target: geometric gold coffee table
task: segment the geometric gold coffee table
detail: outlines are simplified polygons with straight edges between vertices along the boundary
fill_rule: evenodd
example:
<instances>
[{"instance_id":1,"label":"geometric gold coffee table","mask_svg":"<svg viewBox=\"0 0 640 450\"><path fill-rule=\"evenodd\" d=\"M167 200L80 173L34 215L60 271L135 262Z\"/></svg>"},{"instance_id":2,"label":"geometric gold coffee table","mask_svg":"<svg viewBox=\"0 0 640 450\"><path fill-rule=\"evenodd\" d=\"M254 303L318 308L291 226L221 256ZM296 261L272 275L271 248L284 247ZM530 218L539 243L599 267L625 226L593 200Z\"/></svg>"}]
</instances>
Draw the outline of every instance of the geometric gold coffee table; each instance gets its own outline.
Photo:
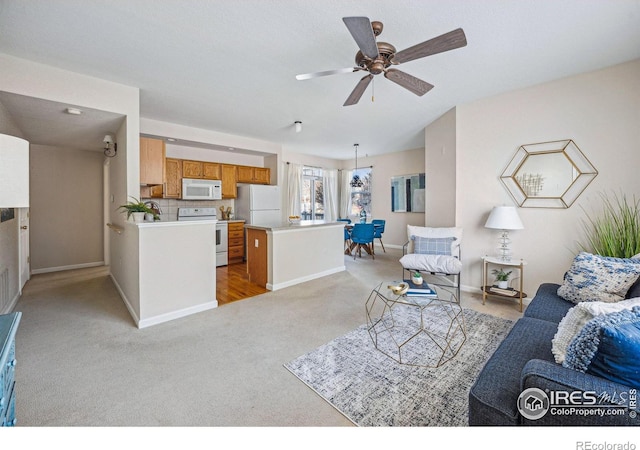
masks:
<instances>
[{"instance_id":1,"label":"geometric gold coffee table","mask_svg":"<svg viewBox=\"0 0 640 450\"><path fill-rule=\"evenodd\" d=\"M367 328L376 349L401 364L426 367L439 367L456 356L466 339L463 311L460 305L452 295L447 298L432 297L395 295L388 286L397 285L399 281L384 281L372 290L366 303Z\"/></svg>"}]
</instances>

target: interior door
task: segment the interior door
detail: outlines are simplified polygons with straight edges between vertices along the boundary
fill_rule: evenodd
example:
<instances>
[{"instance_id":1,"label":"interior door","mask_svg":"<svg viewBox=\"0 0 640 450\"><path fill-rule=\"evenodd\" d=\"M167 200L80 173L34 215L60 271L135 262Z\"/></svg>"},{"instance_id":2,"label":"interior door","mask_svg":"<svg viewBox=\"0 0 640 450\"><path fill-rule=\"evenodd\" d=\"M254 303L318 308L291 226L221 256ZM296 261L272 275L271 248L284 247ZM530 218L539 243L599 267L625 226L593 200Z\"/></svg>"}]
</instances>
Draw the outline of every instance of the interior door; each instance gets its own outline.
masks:
<instances>
[{"instance_id":1,"label":"interior door","mask_svg":"<svg viewBox=\"0 0 640 450\"><path fill-rule=\"evenodd\" d=\"M29 246L29 208L18 208L19 222L19 291L22 295L22 289L27 281L30 279L30 269Z\"/></svg>"}]
</instances>

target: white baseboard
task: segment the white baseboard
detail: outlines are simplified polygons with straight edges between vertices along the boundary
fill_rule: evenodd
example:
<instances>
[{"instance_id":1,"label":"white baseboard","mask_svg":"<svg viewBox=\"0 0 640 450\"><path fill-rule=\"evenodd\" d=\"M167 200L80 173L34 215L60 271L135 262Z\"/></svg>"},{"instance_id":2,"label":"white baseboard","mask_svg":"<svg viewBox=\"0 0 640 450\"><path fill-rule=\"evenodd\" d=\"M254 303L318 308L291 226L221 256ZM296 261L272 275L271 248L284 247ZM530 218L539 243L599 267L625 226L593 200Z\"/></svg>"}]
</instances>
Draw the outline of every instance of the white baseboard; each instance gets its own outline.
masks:
<instances>
[{"instance_id":1,"label":"white baseboard","mask_svg":"<svg viewBox=\"0 0 640 450\"><path fill-rule=\"evenodd\" d=\"M335 268L311 275L294 279L281 283L273 284L267 282L266 287L269 290L274 291L301 283L319 278L341 272L346 270L346 266L342 265Z\"/></svg>"},{"instance_id":2,"label":"white baseboard","mask_svg":"<svg viewBox=\"0 0 640 450\"><path fill-rule=\"evenodd\" d=\"M391 244L384 244L385 249L386 248L399 249L401 250L403 247L403 245ZM379 246L380 244L379 242L375 242L374 245Z\"/></svg>"},{"instance_id":3,"label":"white baseboard","mask_svg":"<svg viewBox=\"0 0 640 450\"><path fill-rule=\"evenodd\" d=\"M111 273L109 275L130 314L138 328L140 329L190 315L218 307L218 300L213 301L165 314L160 315L142 320L138 316L121 288Z\"/></svg>"},{"instance_id":4,"label":"white baseboard","mask_svg":"<svg viewBox=\"0 0 640 450\"><path fill-rule=\"evenodd\" d=\"M16 305L22 293L18 292L10 302L9 301L7 305L5 305L4 310L0 311L0 314L9 314L13 312Z\"/></svg>"},{"instance_id":5,"label":"white baseboard","mask_svg":"<svg viewBox=\"0 0 640 450\"><path fill-rule=\"evenodd\" d=\"M164 314L138 321L138 328L140 329L166 322L201 312L208 310L217 308L218 304L217 300L205 303L169 313Z\"/></svg>"},{"instance_id":6,"label":"white baseboard","mask_svg":"<svg viewBox=\"0 0 640 450\"><path fill-rule=\"evenodd\" d=\"M127 297L122 289L111 272L109 272L109 275L125 305L130 314L133 319L135 324L138 325L140 320L135 311L132 307Z\"/></svg>"},{"instance_id":7,"label":"white baseboard","mask_svg":"<svg viewBox=\"0 0 640 450\"><path fill-rule=\"evenodd\" d=\"M45 268L39 269L35 269L31 271L31 274L40 274L54 272L85 268L96 267L105 265L104 261L95 262L63 266Z\"/></svg>"},{"instance_id":8,"label":"white baseboard","mask_svg":"<svg viewBox=\"0 0 640 450\"><path fill-rule=\"evenodd\" d=\"M482 294L482 290L480 288L466 285L461 285L461 291L468 293L477 294Z\"/></svg>"}]
</instances>

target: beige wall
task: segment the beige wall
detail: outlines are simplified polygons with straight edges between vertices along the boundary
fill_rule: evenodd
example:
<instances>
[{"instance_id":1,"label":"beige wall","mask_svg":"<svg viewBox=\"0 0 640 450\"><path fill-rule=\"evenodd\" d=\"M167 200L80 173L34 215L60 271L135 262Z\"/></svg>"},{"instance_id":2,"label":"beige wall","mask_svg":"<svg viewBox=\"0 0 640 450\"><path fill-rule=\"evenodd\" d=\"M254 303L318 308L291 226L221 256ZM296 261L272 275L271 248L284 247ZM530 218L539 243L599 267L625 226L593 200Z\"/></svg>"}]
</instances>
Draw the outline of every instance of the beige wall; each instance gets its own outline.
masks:
<instances>
[{"instance_id":1,"label":"beige wall","mask_svg":"<svg viewBox=\"0 0 640 450\"><path fill-rule=\"evenodd\" d=\"M22 138L25 139L23 132L19 129L17 125L9 114L5 106L0 102L0 133Z\"/></svg>"},{"instance_id":2,"label":"beige wall","mask_svg":"<svg viewBox=\"0 0 640 450\"><path fill-rule=\"evenodd\" d=\"M427 226L436 227L446 227L455 225L456 199L456 112L455 107L435 121L426 128L425 135L426 182L427 188L425 221Z\"/></svg>"},{"instance_id":3,"label":"beige wall","mask_svg":"<svg viewBox=\"0 0 640 450\"><path fill-rule=\"evenodd\" d=\"M35 273L103 264L103 162L104 156L99 152L59 148L39 145L31 145L30 156L30 190L31 194L30 215L31 270Z\"/></svg>"},{"instance_id":4,"label":"beige wall","mask_svg":"<svg viewBox=\"0 0 640 450\"><path fill-rule=\"evenodd\" d=\"M373 182L372 189L372 219L386 219L385 232L383 236L383 242L385 246L394 247L401 247L407 240L407 225L423 226L425 222L425 215L421 213L401 212L391 212L391 176L407 175L425 172L425 150L421 148L407 151L389 153L382 155L362 158L358 156L358 163L359 167L373 166L372 173ZM352 160L344 163L343 168L350 170L354 168Z\"/></svg>"},{"instance_id":5,"label":"beige wall","mask_svg":"<svg viewBox=\"0 0 640 450\"><path fill-rule=\"evenodd\" d=\"M391 193L390 189L392 176L415 174L424 172L425 162L425 152L422 148L407 151L390 153L374 156L358 155L358 167L372 166L372 219L386 219L386 225L383 240L385 247L401 247L407 240L406 225L424 225L424 214L414 213L391 212ZM345 160L338 160L318 157L285 150L282 154L282 167L288 162L329 169L350 170L354 169L355 159ZM287 179L281 179L281 185L285 194L287 191ZM286 173L284 169L279 172Z\"/></svg>"},{"instance_id":6,"label":"beige wall","mask_svg":"<svg viewBox=\"0 0 640 450\"><path fill-rule=\"evenodd\" d=\"M117 211L117 206L125 203L130 195L139 197L139 136L140 132L139 103L139 89L63 70L0 53L0 85L3 91L64 103L79 107L86 107L120 114L126 117L116 136L118 144L118 156L109 159L108 189L114 197L114 201L104 207L109 216L105 219L111 222L120 223L124 222L124 215ZM130 257L126 239L122 236L108 231L105 225L105 230L110 238L109 247L111 262L111 274L121 294L127 297L131 304L137 305L139 296L138 260Z\"/></svg>"},{"instance_id":7,"label":"beige wall","mask_svg":"<svg viewBox=\"0 0 640 450\"><path fill-rule=\"evenodd\" d=\"M499 95L456 107L457 175L456 224L464 228L465 236L463 251L464 274L462 284L477 289L481 281L480 256L495 253L498 233L483 227L492 206L514 203L499 180L500 175L520 145L555 140L572 139L600 173L574 204L567 209L518 208L525 229L511 233L514 254L527 260L525 291L532 297L541 282L561 282L564 272L568 269L577 249L576 241L582 236L581 220L585 217L583 208L590 212L599 210L599 193L623 192L630 196L640 194L640 153L638 147L640 133L640 59L632 62Z\"/></svg>"}]
</instances>

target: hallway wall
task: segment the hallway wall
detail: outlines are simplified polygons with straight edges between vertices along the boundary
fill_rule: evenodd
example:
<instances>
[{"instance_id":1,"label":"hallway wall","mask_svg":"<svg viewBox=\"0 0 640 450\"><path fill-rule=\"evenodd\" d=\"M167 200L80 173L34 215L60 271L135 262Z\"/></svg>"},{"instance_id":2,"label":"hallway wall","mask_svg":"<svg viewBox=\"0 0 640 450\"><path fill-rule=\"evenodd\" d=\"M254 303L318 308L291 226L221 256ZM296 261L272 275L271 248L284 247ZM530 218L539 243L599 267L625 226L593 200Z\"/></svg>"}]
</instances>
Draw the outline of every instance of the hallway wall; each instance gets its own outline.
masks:
<instances>
[{"instance_id":1,"label":"hallway wall","mask_svg":"<svg viewBox=\"0 0 640 450\"><path fill-rule=\"evenodd\" d=\"M104 264L103 230L103 156L101 152L71 149L39 145L32 145L30 155L31 229L31 265L32 273L38 273Z\"/></svg>"}]
</instances>

